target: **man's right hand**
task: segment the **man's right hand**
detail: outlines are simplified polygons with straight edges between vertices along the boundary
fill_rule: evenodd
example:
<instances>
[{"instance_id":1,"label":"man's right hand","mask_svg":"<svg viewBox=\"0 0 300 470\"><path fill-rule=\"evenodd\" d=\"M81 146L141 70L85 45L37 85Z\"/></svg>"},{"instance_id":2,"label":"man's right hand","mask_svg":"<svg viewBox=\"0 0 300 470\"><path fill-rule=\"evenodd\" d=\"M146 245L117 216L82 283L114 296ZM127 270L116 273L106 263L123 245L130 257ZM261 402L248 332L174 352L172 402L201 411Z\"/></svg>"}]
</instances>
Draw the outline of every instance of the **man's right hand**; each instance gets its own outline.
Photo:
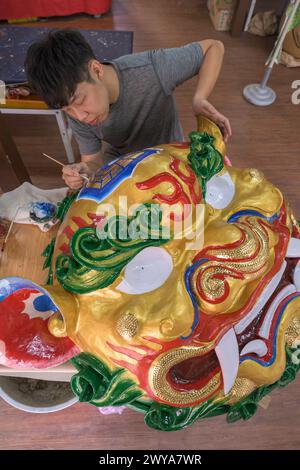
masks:
<instances>
[{"instance_id":1,"label":"man's right hand","mask_svg":"<svg viewBox=\"0 0 300 470\"><path fill-rule=\"evenodd\" d=\"M94 172L87 163L81 162L76 164L66 165L63 168L62 173L62 177L67 185L72 189L79 189L82 187L86 180L80 176L80 174L86 176L90 178L94 176Z\"/></svg>"}]
</instances>

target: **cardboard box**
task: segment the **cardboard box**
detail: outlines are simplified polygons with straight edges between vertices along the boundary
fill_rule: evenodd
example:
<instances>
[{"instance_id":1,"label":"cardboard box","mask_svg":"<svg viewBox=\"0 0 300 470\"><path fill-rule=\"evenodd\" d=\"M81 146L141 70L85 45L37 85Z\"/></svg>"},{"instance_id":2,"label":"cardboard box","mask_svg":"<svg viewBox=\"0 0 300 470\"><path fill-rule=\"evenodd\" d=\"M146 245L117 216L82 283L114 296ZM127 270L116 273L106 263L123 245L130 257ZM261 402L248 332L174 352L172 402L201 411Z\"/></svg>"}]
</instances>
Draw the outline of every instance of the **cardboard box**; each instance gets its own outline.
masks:
<instances>
[{"instance_id":1,"label":"cardboard box","mask_svg":"<svg viewBox=\"0 0 300 470\"><path fill-rule=\"evenodd\" d=\"M208 6L210 17L215 29L219 31L228 31L231 29L231 25L236 5L236 0L208 0L207 6Z\"/></svg>"}]
</instances>

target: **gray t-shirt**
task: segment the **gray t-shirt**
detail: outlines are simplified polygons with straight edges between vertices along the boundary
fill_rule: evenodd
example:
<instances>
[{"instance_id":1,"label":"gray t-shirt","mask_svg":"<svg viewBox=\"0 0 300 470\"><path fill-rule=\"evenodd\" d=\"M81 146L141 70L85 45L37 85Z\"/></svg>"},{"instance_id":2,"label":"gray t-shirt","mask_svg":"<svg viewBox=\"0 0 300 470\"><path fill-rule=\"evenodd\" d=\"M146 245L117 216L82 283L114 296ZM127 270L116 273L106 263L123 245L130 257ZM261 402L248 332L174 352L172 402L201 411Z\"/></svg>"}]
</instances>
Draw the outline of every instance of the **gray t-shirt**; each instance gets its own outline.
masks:
<instances>
[{"instance_id":1,"label":"gray t-shirt","mask_svg":"<svg viewBox=\"0 0 300 470\"><path fill-rule=\"evenodd\" d=\"M203 59L203 51L198 43L194 42L177 48L154 50L123 56L111 62L117 72L120 84L120 92L117 101L110 106L109 114L104 123L95 126L84 123L72 118L68 117L69 122L82 155L96 154L100 149L102 140L109 144L105 152L106 157L115 157L144 148L160 144L183 140L183 134L181 125L179 121L174 98L171 94L175 88L198 73Z\"/></svg>"}]
</instances>

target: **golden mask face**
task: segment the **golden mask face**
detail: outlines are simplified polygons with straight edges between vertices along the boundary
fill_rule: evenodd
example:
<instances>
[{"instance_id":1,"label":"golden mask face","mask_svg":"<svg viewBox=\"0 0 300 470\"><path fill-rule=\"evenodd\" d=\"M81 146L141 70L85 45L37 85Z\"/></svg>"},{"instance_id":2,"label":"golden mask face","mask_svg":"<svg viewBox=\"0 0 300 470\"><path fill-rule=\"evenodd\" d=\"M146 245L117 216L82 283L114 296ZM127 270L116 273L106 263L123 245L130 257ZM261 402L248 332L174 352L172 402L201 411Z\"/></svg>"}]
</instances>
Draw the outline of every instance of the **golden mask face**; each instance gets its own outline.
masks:
<instances>
[{"instance_id":1,"label":"golden mask face","mask_svg":"<svg viewBox=\"0 0 300 470\"><path fill-rule=\"evenodd\" d=\"M63 330L81 349L102 358L111 368L123 366L148 396L158 401L178 406L195 405L213 396L217 398L231 393L238 376L254 382L255 386L274 382L284 370L283 354L274 352L284 350L284 332L294 315L294 308L288 307L276 328L276 317L263 321L264 312L259 314L258 305L263 308L275 296L271 288L288 269L283 267L292 228L291 219L284 206L281 193L256 169L241 170L226 166L208 182L205 202L202 198L198 182L187 163L188 148L168 145L151 150L155 152L141 159L142 153L131 155L130 161L141 158L129 177L125 178L112 189L95 181L91 188L97 190L102 185L98 202L86 198L98 196L88 188L84 188L70 210L60 230L55 249L55 257L59 256L63 247L67 247L79 224L104 223L106 205L113 205L118 216L124 209L119 199L127 195L127 208L136 202L140 204L155 203L162 207L162 225L171 219L171 234L176 222L187 216L181 208L188 204L192 222L182 239L170 239L159 245L145 247L128 262L109 286L76 296L76 323L74 313L62 312L64 317ZM197 249L186 249L196 228L196 208L202 204L203 244ZM258 333L264 327L263 337ZM299 302L296 296L291 303ZM121 160L120 165L130 164Z\"/></svg>"},{"instance_id":2,"label":"golden mask face","mask_svg":"<svg viewBox=\"0 0 300 470\"><path fill-rule=\"evenodd\" d=\"M299 323L298 271L296 267L300 256L298 228L280 193L257 169L237 169L227 165L207 181L205 197L196 176L188 162L189 146L164 145L126 156L99 172L95 181L82 189L68 211L57 236L52 263L54 282L47 290L60 313L54 314L49 322L49 330L56 337L68 336L81 351L88 352L101 359L112 370L118 367L124 368L147 398L175 406L194 406L212 397L216 401L226 396L232 402L238 401L259 386L274 383L282 374L286 366L285 343L299 336L300 329L290 327ZM125 220L137 228L134 207L151 204L156 208L156 237L140 244L133 238L113 240L111 245L98 239L106 226L109 237L113 228Z\"/></svg>"}]
</instances>

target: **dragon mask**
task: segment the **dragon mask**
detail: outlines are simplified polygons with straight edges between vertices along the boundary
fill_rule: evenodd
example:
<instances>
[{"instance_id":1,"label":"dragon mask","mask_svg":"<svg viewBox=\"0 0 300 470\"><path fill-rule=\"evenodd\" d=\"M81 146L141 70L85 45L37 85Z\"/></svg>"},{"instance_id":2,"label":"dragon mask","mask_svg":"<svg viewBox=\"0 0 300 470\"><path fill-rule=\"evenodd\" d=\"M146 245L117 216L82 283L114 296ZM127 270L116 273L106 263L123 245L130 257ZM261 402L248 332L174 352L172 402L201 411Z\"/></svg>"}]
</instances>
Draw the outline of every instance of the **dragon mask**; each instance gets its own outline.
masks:
<instances>
[{"instance_id":1,"label":"dragon mask","mask_svg":"<svg viewBox=\"0 0 300 470\"><path fill-rule=\"evenodd\" d=\"M42 286L16 276L0 280L0 363L13 367L46 368L70 359L78 370L70 382L78 398L100 407L125 405L145 413L145 420L148 425L161 430L176 430L193 423L196 419L226 413L228 422L253 415L260 400L275 387L285 385L294 378L299 366L297 346L300 342L300 238L298 225L280 191L269 182L259 170L233 168L225 156L225 147L220 130L211 122L201 117L198 132L190 133L190 143L161 145L124 156L99 170L94 180L61 203L57 217L62 221L56 238L45 250L46 266L49 270L48 283Z\"/></svg>"}]
</instances>

